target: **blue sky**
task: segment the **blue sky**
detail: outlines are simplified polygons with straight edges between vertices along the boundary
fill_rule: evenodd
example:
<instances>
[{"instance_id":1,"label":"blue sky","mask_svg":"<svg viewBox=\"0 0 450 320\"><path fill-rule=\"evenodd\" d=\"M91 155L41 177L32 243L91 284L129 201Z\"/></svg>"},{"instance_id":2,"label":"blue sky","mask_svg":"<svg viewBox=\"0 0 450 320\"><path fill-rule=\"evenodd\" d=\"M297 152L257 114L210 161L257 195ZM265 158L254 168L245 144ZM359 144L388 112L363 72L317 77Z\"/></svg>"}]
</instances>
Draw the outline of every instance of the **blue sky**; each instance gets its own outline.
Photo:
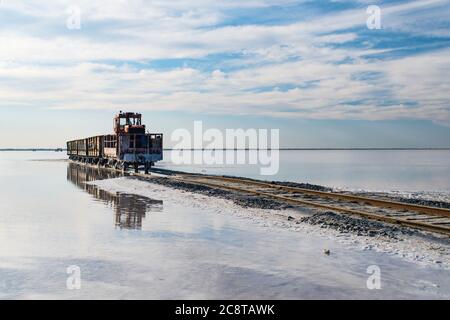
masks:
<instances>
[{"instance_id":1,"label":"blue sky","mask_svg":"<svg viewBox=\"0 0 450 320\"><path fill-rule=\"evenodd\" d=\"M450 147L450 7L450 2L442 0L398 1L337 0L295 1L288 0L210 1L203 0L143 1L71 1L57 0L40 3L33 1L1 0L0 9L0 133L3 138L0 147L62 146L67 139L111 132L112 116L119 110L142 111L151 130L165 133L168 147L170 133L177 128L192 129L194 120L203 120L205 127L230 128L279 128L282 147ZM368 5L377 5L381 10L381 29L370 29L366 26ZM67 29L67 22L73 15L73 5L80 13L81 29Z\"/></svg>"}]
</instances>

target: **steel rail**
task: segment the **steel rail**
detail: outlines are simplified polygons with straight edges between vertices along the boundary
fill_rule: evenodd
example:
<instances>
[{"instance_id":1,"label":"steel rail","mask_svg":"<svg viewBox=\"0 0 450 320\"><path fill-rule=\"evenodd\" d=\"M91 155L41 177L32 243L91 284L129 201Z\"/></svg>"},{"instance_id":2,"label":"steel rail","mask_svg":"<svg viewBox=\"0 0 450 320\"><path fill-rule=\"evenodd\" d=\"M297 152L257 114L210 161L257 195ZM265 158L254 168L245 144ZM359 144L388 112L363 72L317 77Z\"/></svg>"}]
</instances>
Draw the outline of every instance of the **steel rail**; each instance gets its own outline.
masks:
<instances>
[{"instance_id":1,"label":"steel rail","mask_svg":"<svg viewBox=\"0 0 450 320\"><path fill-rule=\"evenodd\" d=\"M309 191L304 193L317 195L323 197L330 193L306 189L284 186L244 179L213 176L191 175L179 175L179 180L191 183L209 186L209 187L226 189L238 192L248 193L267 197L298 205L304 205L317 208L341 212L342 213L354 215L374 220L430 231L450 236L450 226L442 224L435 224L419 221L423 219L413 220L408 219L413 213L405 216L387 215L378 214L359 210L315 202L313 201L297 199L262 191L205 181L205 180L218 181L224 181L244 184L256 186L265 186L277 190L293 189L299 193L304 190ZM418 212L436 217L447 218L446 214L438 216L440 210L447 214L448 209L422 206L406 204L363 197L345 195L345 197L337 197L332 199L351 201L359 200L358 202L364 201L364 204L369 204L375 207L382 207L392 209L412 210L410 208L419 209L427 208L431 209ZM335 195L341 196L339 193ZM417 214L417 210L413 210Z\"/></svg>"},{"instance_id":2,"label":"steel rail","mask_svg":"<svg viewBox=\"0 0 450 320\"><path fill-rule=\"evenodd\" d=\"M285 190L291 193L301 193L319 196L337 200L354 201L361 203L369 204L373 206L387 208L391 209L408 210L437 216L450 218L450 209L404 203L395 201L378 199L361 196L352 195L314 190L303 188L286 186L265 182L256 181L243 178L236 178L206 175L202 176L188 175L197 178L203 178L226 181L239 183L243 183L251 185L257 185L267 187L274 189Z\"/></svg>"}]
</instances>

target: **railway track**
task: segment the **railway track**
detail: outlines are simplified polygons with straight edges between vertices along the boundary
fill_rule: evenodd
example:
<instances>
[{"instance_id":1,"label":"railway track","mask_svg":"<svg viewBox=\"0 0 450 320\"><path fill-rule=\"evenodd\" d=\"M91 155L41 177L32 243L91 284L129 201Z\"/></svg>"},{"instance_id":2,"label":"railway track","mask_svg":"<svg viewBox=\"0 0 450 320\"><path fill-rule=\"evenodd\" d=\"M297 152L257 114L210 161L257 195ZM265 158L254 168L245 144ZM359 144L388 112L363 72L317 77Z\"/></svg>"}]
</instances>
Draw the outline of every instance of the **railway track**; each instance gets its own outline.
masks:
<instances>
[{"instance_id":1,"label":"railway track","mask_svg":"<svg viewBox=\"0 0 450 320\"><path fill-rule=\"evenodd\" d=\"M443 234L450 238L450 209L411 204L382 199L332 192L320 191L296 187L286 186L278 184L241 178L193 174L177 172L170 178L187 183L201 185L241 193L260 196L299 206L304 206L333 211L365 218ZM151 175L140 173L130 173L127 174L151 179ZM123 173L122 169L106 168L108 170Z\"/></svg>"},{"instance_id":2,"label":"railway track","mask_svg":"<svg viewBox=\"0 0 450 320\"><path fill-rule=\"evenodd\" d=\"M311 207L339 212L345 214L355 215L361 217L438 233L443 234L450 237L450 209L425 206L346 194L331 192L320 191L296 187L285 186L266 182L262 182L243 178L235 178L218 176L200 175L180 174L175 176L175 179L186 182L237 192L266 197L291 204Z\"/></svg>"}]
</instances>

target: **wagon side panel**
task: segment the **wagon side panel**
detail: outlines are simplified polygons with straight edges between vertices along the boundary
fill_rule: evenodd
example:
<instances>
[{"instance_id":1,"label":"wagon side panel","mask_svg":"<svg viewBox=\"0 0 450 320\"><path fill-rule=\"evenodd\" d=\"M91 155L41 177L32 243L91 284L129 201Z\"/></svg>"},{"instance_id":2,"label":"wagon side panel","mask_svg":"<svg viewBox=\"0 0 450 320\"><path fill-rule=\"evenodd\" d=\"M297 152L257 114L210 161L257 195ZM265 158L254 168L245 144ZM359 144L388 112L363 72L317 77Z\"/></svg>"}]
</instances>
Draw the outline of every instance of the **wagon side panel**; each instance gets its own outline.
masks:
<instances>
[{"instance_id":1,"label":"wagon side panel","mask_svg":"<svg viewBox=\"0 0 450 320\"><path fill-rule=\"evenodd\" d=\"M104 158L109 159L116 159L117 157L117 136L115 135L107 135L103 136L103 141L102 146L103 144L102 153Z\"/></svg>"}]
</instances>

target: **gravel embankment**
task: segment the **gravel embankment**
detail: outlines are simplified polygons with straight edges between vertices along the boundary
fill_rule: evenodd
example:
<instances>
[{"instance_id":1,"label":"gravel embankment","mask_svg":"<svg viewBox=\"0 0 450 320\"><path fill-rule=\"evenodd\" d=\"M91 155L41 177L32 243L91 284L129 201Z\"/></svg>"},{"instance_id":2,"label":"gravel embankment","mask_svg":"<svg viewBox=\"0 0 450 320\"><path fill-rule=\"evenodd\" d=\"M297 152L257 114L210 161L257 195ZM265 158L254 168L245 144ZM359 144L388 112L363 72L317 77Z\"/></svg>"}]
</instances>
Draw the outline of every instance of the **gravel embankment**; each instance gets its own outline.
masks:
<instances>
[{"instance_id":1,"label":"gravel embankment","mask_svg":"<svg viewBox=\"0 0 450 320\"><path fill-rule=\"evenodd\" d=\"M175 189L198 193L210 196L231 200L235 203L243 207L278 210L293 208L291 205L271 199L265 198L258 196L246 195L236 192L213 188L208 186L179 181L168 178L152 177L151 182L170 187ZM134 177L137 179L146 180L146 178Z\"/></svg>"},{"instance_id":2,"label":"gravel embankment","mask_svg":"<svg viewBox=\"0 0 450 320\"><path fill-rule=\"evenodd\" d=\"M360 195L369 197L373 196L400 202L412 204L416 205L429 206L433 207L450 209L450 203L448 202L443 201L429 200L417 198L408 198L385 194L382 195L374 193L365 193Z\"/></svg>"},{"instance_id":3,"label":"gravel embankment","mask_svg":"<svg viewBox=\"0 0 450 320\"><path fill-rule=\"evenodd\" d=\"M332 212L327 212L323 213L318 213L308 217L303 218L299 221L315 225L319 225L323 228L331 228L339 231L343 233L353 232L359 236L367 236L372 237L383 236L391 238L397 238L398 235L403 234L407 234L409 235L415 233L412 230L388 225L380 222L343 215Z\"/></svg>"},{"instance_id":4,"label":"gravel embankment","mask_svg":"<svg viewBox=\"0 0 450 320\"><path fill-rule=\"evenodd\" d=\"M295 223L307 223L313 225L319 225L323 228L328 228L336 230L343 233L353 233L360 236L376 237L380 236L392 238L396 238L401 235L417 233L415 230L403 227L399 227L376 221L354 217L333 212L327 212L315 211L318 213L300 219ZM152 182L177 189L230 200L239 205L246 208L253 208L279 210L297 208L299 206L293 206L273 199L250 195L245 195L240 193L176 180L164 177L152 177ZM394 196L386 196L386 194L364 192L366 193L350 193L346 192L344 193L391 199L395 201L445 208L450 208L450 203L439 201L435 201L420 199L411 199ZM283 182L277 181L262 181L270 183L286 186L303 188L321 191L332 191L332 189L327 187L306 183ZM165 170L157 170L161 173L172 175L180 172ZM248 179L248 180L259 181L261 180ZM146 179L137 177L136 179Z\"/></svg>"},{"instance_id":5,"label":"gravel embankment","mask_svg":"<svg viewBox=\"0 0 450 320\"><path fill-rule=\"evenodd\" d=\"M362 196L382 198L391 200L401 202L419 205L430 206L441 208L445 208L450 209L450 202L436 200L424 199L417 197L406 197L384 192L349 192L343 191L344 194L357 195ZM267 181L248 178L244 178L247 180L252 181L269 183L283 186L294 187L327 192L331 192L336 191L332 188L325 186L307 183L300 183L284 181ZM152 168L151 171L169 176L179 174L186 174L186 172L181 171L167 170L169 169ZM242 178L240 177L232 176L228 176L224 175L223 177L234 178ZM192 175L203 175L196 173L192 173Z\"/></svg>"}]
</instances>

